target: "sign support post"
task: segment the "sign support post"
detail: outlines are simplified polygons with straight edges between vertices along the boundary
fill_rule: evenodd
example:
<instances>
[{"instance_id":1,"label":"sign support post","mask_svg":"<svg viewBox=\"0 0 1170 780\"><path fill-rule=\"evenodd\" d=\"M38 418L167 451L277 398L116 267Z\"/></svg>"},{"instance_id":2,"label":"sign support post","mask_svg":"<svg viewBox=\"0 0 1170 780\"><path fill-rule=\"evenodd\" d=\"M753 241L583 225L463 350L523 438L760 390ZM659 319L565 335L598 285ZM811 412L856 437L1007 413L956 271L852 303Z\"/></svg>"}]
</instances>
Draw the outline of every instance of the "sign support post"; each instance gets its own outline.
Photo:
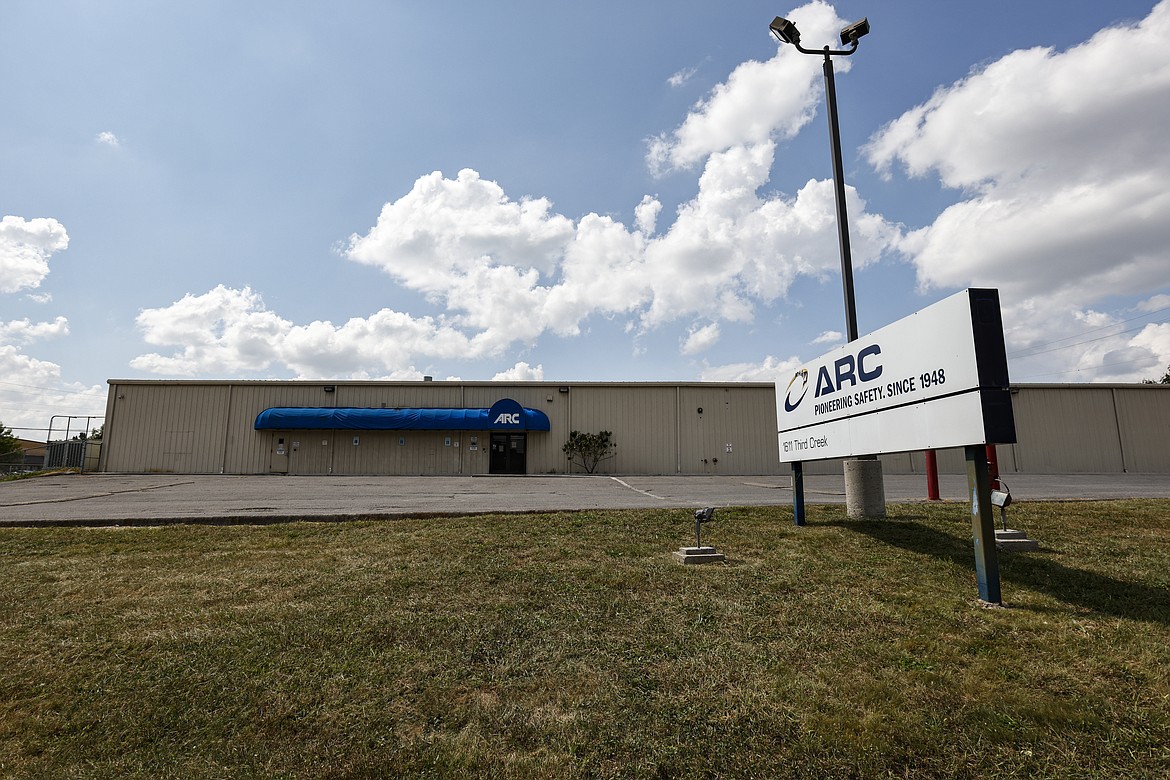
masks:
<instances>
[{"instance_id":1,"label":"sign support post","mask_svg":"<svg viewBox=\"0 0 1170 780\"><path fill-rule=\"evenodd\" d=\"M805 503L804 490L803 463L799 461L791 463L792 475L792 482L794 509L794 521L796 526L803 526L806 524L805 519Z\"/></svg>"},{"instance_id":2,"label":"sign support post","mask_svg":"<svg viewBox=\"0 0 1170 780\"><path fill-rule=\"evenodd\" d=\"M993 604L1002 604L999 569L995 537L994 509L991 500L991 484L985 445L972 445L965 447L969 489L971 496L972 523L978 591L981 601Z\"/></svg>"},{"instance_id":3,"label":"sign support post","mask_svg":"<svg viewBox=\"0 0 1170 780\"><path fill-rule=\"evenodd\" d=\"M934 501L940 500L940 494L936 451L933 449L924 450L928 499Z\"/></svg>"}]
</instances>

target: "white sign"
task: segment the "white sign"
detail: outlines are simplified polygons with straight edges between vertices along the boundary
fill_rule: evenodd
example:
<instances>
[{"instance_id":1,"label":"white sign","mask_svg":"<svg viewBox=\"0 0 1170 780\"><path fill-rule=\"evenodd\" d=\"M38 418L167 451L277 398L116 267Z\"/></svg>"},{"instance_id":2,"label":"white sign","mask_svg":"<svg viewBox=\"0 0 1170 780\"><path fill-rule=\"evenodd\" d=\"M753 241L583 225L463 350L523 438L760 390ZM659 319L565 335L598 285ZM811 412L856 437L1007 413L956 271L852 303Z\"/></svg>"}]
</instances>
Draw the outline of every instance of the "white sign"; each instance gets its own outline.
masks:
<instances>
[{"instance_id":1,"label":"white sign","mask_svg":"<svg viewBox=\"0 0 1170 780\"><path fill-rule=\"evenodd\" d=\"M997 443L1015 442L997 290L971 290L961 292L837 349L799 368L785 385L779 386L780 461L801 461L989 443L992 433Z\"/></svg>"}]
</instances>

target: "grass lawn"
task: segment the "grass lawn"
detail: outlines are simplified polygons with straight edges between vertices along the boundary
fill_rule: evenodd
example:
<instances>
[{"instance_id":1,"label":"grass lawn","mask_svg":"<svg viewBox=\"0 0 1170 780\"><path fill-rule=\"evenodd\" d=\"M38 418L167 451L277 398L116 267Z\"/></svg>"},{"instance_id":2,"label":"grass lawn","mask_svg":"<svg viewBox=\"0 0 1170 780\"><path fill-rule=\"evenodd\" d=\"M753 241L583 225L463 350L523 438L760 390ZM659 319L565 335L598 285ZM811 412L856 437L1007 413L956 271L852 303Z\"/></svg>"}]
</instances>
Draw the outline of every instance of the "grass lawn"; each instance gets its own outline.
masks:
<instances>
[{"instance_id":1,"label":"grass lawn","mask_svg":"<svg viewBox=\"0 0 1170 780\"><path fill-rule=\"evenodd\" d=\"M848 521L842 507L809 507L809 526L797 530L786 508L726 509L703 535L729 556L727 565L682 567L669 552L693 540L693 522L686 511L632 511L273 526L0 530L0 777L88 778L641 777L1121 777L1170 777L1170 500L1095 503L1018 503L1009 510L1012 523L1043 543L1042 552L1000 555L1005 610L978 607L968 507L957 504L892 506L887 522Z\"/></svg>"}]
</instances>

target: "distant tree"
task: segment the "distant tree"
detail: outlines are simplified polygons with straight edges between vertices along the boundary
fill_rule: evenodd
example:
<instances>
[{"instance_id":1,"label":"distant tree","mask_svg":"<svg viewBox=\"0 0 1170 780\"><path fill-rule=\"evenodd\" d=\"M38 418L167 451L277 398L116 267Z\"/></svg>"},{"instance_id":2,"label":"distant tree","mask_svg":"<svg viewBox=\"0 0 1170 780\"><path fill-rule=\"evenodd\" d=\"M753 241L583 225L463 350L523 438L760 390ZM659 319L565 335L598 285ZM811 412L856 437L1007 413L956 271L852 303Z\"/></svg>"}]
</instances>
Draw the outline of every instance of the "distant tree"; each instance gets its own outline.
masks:
<instances>
[{"instance_id":1,"label":"distant tree","mask_svg":"<svg viewBox=\"0 0 1170 780\"><path fill-rule=\"evenodd\" d=\"M1165 384L1170 385L1170 367L1168 367L1167 370L1160 379L1156 380L1143 380L1143 384Z\"/></svg>"},{"instance_id":2,"label":"distant tree","mask_svg":"<svg viewBox=\"0 0 1170 780\"><path fill-rule=\"evenodd\" d=\"M92 440L100 440L103 438L104 430L104 424L95 428L90 432L89 438Z\"/></svg>"},{"instance_id":3,"label":"distant tree","mask_svg":"<svg viewBox=\"0 0 1170 780\"><path fill-rule=\"evenodd\" d=\"M14 436L12 430L5 427L0 422L0 463L18 463L22 458L22 447L19 440Z\"/></svg>"},{"instance_id":4,"label":"distant tree","mask_svg":"<svg viewBox=\"0 0 1170 780\"><path fill-rule=\"evenodd\" d=\"M579 464L587 473L592 474L600 462L615 457L617 444L613 442L612 433L608 431L601 431L595 434L576 431L571 431L568 441L563 446L563 452L567 455L570 462Z\"/></svg>"}]
</instances>

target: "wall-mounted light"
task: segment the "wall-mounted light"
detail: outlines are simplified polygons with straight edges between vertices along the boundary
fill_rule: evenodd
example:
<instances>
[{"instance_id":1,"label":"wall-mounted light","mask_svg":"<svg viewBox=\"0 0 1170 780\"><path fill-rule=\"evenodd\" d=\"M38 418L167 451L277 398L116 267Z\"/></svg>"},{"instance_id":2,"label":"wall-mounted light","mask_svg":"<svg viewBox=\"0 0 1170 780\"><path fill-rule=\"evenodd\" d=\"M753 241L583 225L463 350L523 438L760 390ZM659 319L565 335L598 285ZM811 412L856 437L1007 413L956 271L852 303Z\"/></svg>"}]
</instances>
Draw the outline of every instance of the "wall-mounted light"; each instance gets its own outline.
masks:
<instances>
[{"instance_id":1,"label":"wall-mounted light","mask_svg":"<svg viewBox=\"0 0 1170 780\"><path fill-rule=\"evenodd\" d=\"M559 387L558 392L564 394L566 394L570 392L570 388L567 386L561 386L563 387Z\"/></svg>"},{"instance_id":2,"label":"wall-mounted light","mask_svg":"<svg viewBox=\"0 0 1170 780\"><path fill-rule=\"evenodd\" d=\"M323 391L327 393L331 393L335 392L335 388L336 389L334 385L327 385L323 387Z\"/></svg>"}]
</instances>

